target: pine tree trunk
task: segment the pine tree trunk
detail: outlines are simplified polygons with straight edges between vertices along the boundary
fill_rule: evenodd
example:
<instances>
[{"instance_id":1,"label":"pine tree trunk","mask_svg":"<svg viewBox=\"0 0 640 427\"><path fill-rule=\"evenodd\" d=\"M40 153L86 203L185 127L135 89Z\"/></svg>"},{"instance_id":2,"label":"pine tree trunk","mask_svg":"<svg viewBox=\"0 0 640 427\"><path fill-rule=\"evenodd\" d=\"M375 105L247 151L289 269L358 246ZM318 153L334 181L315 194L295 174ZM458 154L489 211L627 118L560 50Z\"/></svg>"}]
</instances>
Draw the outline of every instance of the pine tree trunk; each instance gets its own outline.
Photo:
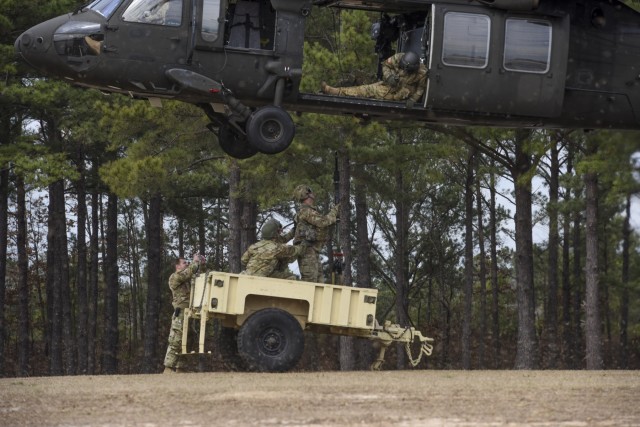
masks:
<instances>
[{"instance_id":1,"label":"pine tree trunk","mask_svg":"<svg viewBox=\"0 0 640 427\"><path fill-rule=\"evenodd\" d=\"M75 374L76 366L76 345L73 333L69 265L68 248L67 241L65 191L64 181L60 180L52 184L50 195L53 199L52 201L54 213L53 223L54 241L54 252L53 257L56 286L58 290L59 300L59 306L61 317L60 324L63 346L61 350L63 359L64 369L64 374L71 375Z\"/></svg>"},{"instance_id":2,"label":"pine tree trunk","mask_svg":"<svg viewBox=\"0 0 640 427\"><path fill-rule=\"evenodd\" d=\"M356 278L356 283L358 287L371 288L371 272L370 257L371 249L369 240L367 214L368 216L367 196L366 187L362 182L360 178L359 167L356 167L356 178L354 200L355 198L356 248L356 259L355 257L357 275ZM370 340L356 340L356 351L358 369L367 369L373 362L376 356Z\"/></svg>"},{"instance_id":3,"label":"pine tree trunk","mask_svg":"<svg viewBox=\"0 0 640 427\"><path fill-rule=\"evenodd\" d=\"M47 309L49 338L48 342L49 350L49 373L52 375L63 375L63 366L62 341L63 337L62 328L62 274L59 262L56 256L56 252L60 250L58 243L59 239L59 231L57 227L60 222L57 218L59 214L57 207L57 189L62 182L58 181L48 186L49 195L48 214L47 253L46 291L47 299Z\"/></svg>"},{"instance_id":4,"label":"pine tree trunk","mask_svg":"<svg viewBox=\"0 0 640 427\"><path fill-rule=\"evenodd\" d=\"M19 174L16 178L17 208L17 241L18 263L19 317L18 350L18 363L19 375L24 376L29 376L30 356L30 341L29 337L30 329L29 292L27 242L26 208L25 197L25 186L23 177Z\"/></svg>"},{"instance_id":5,"label":"pine tree trunk","mask_svg":"<svg viewBox=\"0 0 640 427\"><path fill-rule=\"evenodd\" d=\"M118 344L119 339L118 328L118 299L119 289L118 276L117 253L118 197L114 194L110 193L108 198L107 207L106 259L104 264L105 274L104 336L103 341L103 354L102 371L106 374L116 374L118 367Z\"/></svg>"},{"instance_id":6,"label":"pine tree trunk","mask_svg":"<svg viewBox=\"0 0 640 427\"><path fill-rule=\"evenodd\" d=\"M159 320L161 299L161 286L164 286L161 275L162 267L162 242L163 224L162 196L158 194L152 196L149 202L149 211L147 227L146 226L148 245L148 276L146 310L145 322L144 345L144 352L143 373L152 373L156 371L158 364L159 332Z\"/></svg>"},{"instance_id":7,"label":"pine tree trunk","mask_svg":"<svg viewBox=\"0 0 640 427\"><path fill-rule=\"evenodd\" d=\"M87 272L86 222L87 220L87 211L85 182L84 159L83 150L79 145L77 158L78 170L80 177L76 182L77 198L77 247L76 278L77 306L77 330L78 362L77 373L83 375L87 374L87 361L88 343L87 339L88 315Z\"/></svg>"},{"instance_id":8,"label":"pine tree trunk","mask_svg":"<svg viewBox=\"0 0 640 427\"><path fill-rule=\"evenodd\" d=\"M464 251L465 255L464 272L465 279L464 286L464 306L462 315L463 319L461 339L461 345L462 369L471 369L471 331L472 309L473 283L473 275L474 271L473 264L473 201L474 167L475 149L469 149L466 165L466 177L464 193L465 209L465 238Z\"/></svg>"},{"instance_id":9,"label":"pine tree trunk","mask_svg":"<svg viewBox=\"0 0 640 427\"><path fill-rule=\"evenodd\" d=\"M404 183L404 176L401 169L397 169L395 178L396 188L396 198L395 202L396 214L396 250L394 255L395 259L396 298L395 305L397 322L402 326L409 326L408 309L408 256L407 243L409 212L405 198ZM405 369L407 364L402 345L398 344L396 347L397 351L397 369Z\"/></svg>"},{"instance_id":10,"label":"pine tree trunk","mask_svg":"<svg viewBox=\"0 0 640 427\"><path fill-rule=\"evenodd\" d=\"M572 334L573 340L573 346L570 350L572 354L573 365L572 368L579 368L583 359L582 344L582 291L582 285L583 280L582 271L582 243L581 234L583 225L581 212L576 211L573 218L572 231L573 260L572 267L573 299L572 297L573 330Z\"/></svg>"},{"instance_id":11,"label":"pine tree trunk","mask_svg":"<svg viewBox=\"0 0 640 427\"><path fill-rule=\"evenodd\" d=\"M518 335L515 369L538 369L538 346L535 327L535 302L533 273L532 208L531 180L527 175L532 166L530 155L525 151L523 146L529 131L518 131L516 138L515 166L512 175L515 187L516 259L516 287L518 310Z\"/></svg>"},{"instance_id":12,"label":"pine tree trunk","mask_svg":"<svg viewBox=\"0 0 640 427\"><path fill-rule=\"evenodd\" d=\"M0 169L0 260L7 260L8 231L8 225L9 171L8 167ZM6 274L6 261L0 262L0 376L3 376L5 372L5 339L6 333L5 310Z\"/></svg>"},{"instance_id":13,"label":"pine tree trunk","mask_svg":"<svg viewBox=\"0 0 640 427\"><path fill-rule=\"evenodd\" d=\"M339 244L343 254L343 263L342 280L341 284L345 286L352 286L353 282L351 265L352 263L352 254L350 242L351 230L351 222L350 189L351 173L349 157L345 153L341 152L339 158L339 169L340 181L339 185L340 195L340 220L336 226L339 227ZM347 371L354 370L356 366L355 359L355 343L353 337L341 336L339 345L340 351L340 371Z\"/></svg>"},{"instance_id":14,"label":"pine tree trunk","mask_svg":"<svg viewBox=\"0 0 640 427\"><path fill-rule=\"evenodd\" d=\"M482 198L481 186L479 168L479 156L477 156L476 167L476 204L478 223L477 230L479 250L479 260L480 302L480 331L478 351L479 369L486 369L485 341L488 333L487 328L487 301L486 256L484 230Z\"/></svg>"},{"instance_id":15,"label":"pine tree trunk","mask_svg":"<svg viewBox=\"0 0 640 427\"><path fill-rule=\"evenodd\" d=\"M229 228L229 245L228 249L229 265L229 271L232 273L238 273L242 270L241 261L242 252L241 242L242 226L241 222L242 212L242 202L240 192L240 170L236 160L234 160L230 169L229 184L229 212L228 216Z\"/></svg>"},{"instance_id":16,"label":"pine tree trunk","mask_svg":"<svg viewBox=\"0 0 640 427\"><path fill-rule=\"evenodd\" d=\"M548 368L554 369L558 367L557 326L558 318L557 314L558 308L558 302L557 298L558 290L558 259L559 255L558 246L559 239L558 224L559 173L559 166L558 149L556 144L551 148L548 213L549 217L548 260L548 291L545 318L545 325L547 344L546 364Z\"/></svg>"},{"instance_id":17,"label":"pine tree trunk","mask_svg":"<svg viewBox=\"0 0 640 427\"><path fill-rule=\"evenodd\" d=\"M99 268L99 218L100 210L99 208L100 196L98 192L95 188L91 195L91 220L90 253L90 260L88 290L88 310L87 314L88 318L87 325L87 374L92 375L96 373L97 364L96 357L97 322L98 310L98 290Z\"/></svg>"},{"instance_id":18,"label":"pine tree trunk","mask_svg":"<svg viewBox=\"0 0 640 427\"><path fill-rule=\"evenodd\" d=\"M571 265L570 261L571 243L571 216L568 212L563 215L563 233L562 256L562 359L565 367L573 367L574 363L573 356L574 341L573 336L572 318L571 281ZM572 174L573 155L571 145L569 145L567 161L567 174ZM564 197L565 204L571 199L571 189L566 187L566 193Z\"/></svg>"},{"instance_id":19,"label":"pine tree trunk","mask_svg":"<svg viewBox=\"0 0 640 427\"><path fill-rule=\"evenodd\" d=\"M602 346L602 336L599 301L599 274L598 251L598 177L596 172L587 172L584 176L586 191L586 238L585 281L586 285L585 294L585 318L586 369L591 370L598 370L603 368ZM590 150L594 154L597 150L597 146Z\"/></svg>"},{"instance_id":20,"label":"pine tree trunk","mask_svg":"<svg viewBox=\"0 0 640 427\"><path fill-rule=\"evenodd\" d=\"M498 278L497 241L497 228L496 207L495 174L492 170L490 177L490 205L489 209L490 219L490 231L491 275L492 297L492 333L494 354L493 352L494 361L493 368L499 368L501 364L500 362L501 354L500 347L501 343L500 338L499 311L499 287ZM492 161L492 169L495 169L495 163Z\"/></svg>"},{"instance_id":21,"label":"pine tree trunk","mask_svg":"<svg viewBox=\"0 0 640 427\"><path fill-rule=\"evenodd\" d=\"M630 243L631 229L630 225L631 209L631 196L629 193L626 200L626 213L623 226L622 272L622 289L620 299L620 333L619 363L621 369L629 369L629 364L628 328L629 316L629 291Z\"/></svg>"},{"instance_id":22,"label":"pine tree trunk","mask_svg":"<svg viewBox=\"0 0 640 427\"><path fill-rule=\"evenodd\" d=\"M257 241L256 225L257 219L257 205L255 201L249 200L245 197L243 197L242 202L241 231L241 235L240 256L254 243Z\"/></svg>"}]
</instances>

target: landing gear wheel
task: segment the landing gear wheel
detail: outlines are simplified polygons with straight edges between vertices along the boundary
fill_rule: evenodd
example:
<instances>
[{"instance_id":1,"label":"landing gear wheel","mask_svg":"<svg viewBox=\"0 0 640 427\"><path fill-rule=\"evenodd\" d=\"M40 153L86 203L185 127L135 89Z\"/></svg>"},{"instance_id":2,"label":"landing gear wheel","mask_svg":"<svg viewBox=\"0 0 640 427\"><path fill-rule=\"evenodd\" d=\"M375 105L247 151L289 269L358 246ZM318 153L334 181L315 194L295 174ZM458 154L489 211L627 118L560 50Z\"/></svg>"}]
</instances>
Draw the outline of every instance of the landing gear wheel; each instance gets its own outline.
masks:
<instances>
[{"instance_id":1,"label":"landing gear wheel","mask_svg":"<svg viewBox=\"0 0 640 427\"><path fill-rule=\"evenodd\" d=\"M295 126L291 117L287 112L279 107L273 106L266 106L257 110L252 114L247 122L246 129L247 137L250 145L257 150L263 153L270 154L276 154L281 152L290 146L295 134Z\"/></svg>"},{"instance_id":2,"label":"landing gear wheel","mask_svg":"<svg viewBox=\"0 0 640 427\"><path fill-rule=\"evenodd\" d=\"M303 353L304 347L304 335L300 324L292 315L280 309L272 308L267 308L256 312L247 319L239 331L237 339L240 356L246 362L250 369L262 372L285 372L295 367Z\"/></svg>"},{"instance_id":3,"label":"landing gear wheel","mask_svg":"<svg viewBox=\"0 0 640 427\"><path fill-rule=\"evenodd\" d=\"M220 326L220 330L215 339L217 348L219 349L223 362L224 366L228 369L233 371L244 372L249 370L247 365L238 353L237 338L238 333L237 329Z\"/></svg>"},{"instance_id":4,"label":"landing gear wheel","mask_svg":"<svg viewBox=\"0 0 640 427\"><path fill-rule=\"evenodd\" d=\"M243 137L234 132L229 125L223 125L219 127L218 136L219 145L224 152L230 156L239 159L246 159L255 155L258 151L249 144L246 138Z\"/></svg>"}]
</instances>

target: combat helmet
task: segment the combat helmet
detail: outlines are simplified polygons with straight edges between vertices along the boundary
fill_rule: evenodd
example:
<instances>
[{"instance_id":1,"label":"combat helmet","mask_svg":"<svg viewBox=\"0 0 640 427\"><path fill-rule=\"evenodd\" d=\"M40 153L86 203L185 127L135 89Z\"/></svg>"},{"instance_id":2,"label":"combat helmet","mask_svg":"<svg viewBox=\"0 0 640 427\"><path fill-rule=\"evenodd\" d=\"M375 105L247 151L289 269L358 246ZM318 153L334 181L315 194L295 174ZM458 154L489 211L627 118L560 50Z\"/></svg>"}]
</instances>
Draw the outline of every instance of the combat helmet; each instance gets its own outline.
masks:
<instances>
[{"instance_id":1,"label":"combat helmet","mask_svg":"<svg viewBox=\"0 0 640 427\"><path fill-rule=\"evenodd\" d=\"M297 202L302 202L308 198L311 196L309 195L313 193L313 192L311 188L309 186L305 185L299 185L294 189L293 194L293 200Z\"/></svg>"},{"instance_id":2,"label":"combat helmet","mask_svg":"<svg viewBox=\"0 0 640 427\"><path fill-rule=\"evenodd\" d=\"M275 219L268 219L262 227L262 231L261 235L263 240L271 240L277 237L279 229L283 226Z\"/></svg>"},{"instance_id":3,"label":"combat helmet","mask_svg":"<svg viewBox=\"0 0 640 427\"><path fill-rule=\"evenodd\" d=\"M419 68L420 64L420 60L417 54L411 51L407 51L409 52L405 52L399 62L399 67L404 70L410 73L416 72Z\"/></svg>"}]
</instances>

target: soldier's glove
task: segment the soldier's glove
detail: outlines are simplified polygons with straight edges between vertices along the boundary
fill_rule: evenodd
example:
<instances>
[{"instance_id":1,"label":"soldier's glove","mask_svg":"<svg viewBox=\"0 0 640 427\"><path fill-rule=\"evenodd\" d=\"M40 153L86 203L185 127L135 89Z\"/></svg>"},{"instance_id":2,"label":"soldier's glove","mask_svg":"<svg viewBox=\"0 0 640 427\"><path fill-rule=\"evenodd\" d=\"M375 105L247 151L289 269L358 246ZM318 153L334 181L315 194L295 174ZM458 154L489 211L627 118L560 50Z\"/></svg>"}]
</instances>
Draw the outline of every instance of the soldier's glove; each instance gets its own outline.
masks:
<instances>
[{"instance_id":1,"label":"soldier's glove","mask_svg":"<svg viewBox=\"0 0 640 427\"><path fill-rule=\"evenodd\" d=\"M337 218L339 217L339 213L340 203L335 204L331 210L331 211L336 217Z\"/></svg>"},{"instance_id":2,"label":"soldier's glove","mask_svg":"<svg viewBox=\"0 0 640 427\"><path fill-rule=\"evenodd\" d=\"M387 79L387 82L390 86L395 87L397 87L398 86L400 82L400 78L398 74L394 73L392 75L391 73Z\"/></svg>"}]
</instances>

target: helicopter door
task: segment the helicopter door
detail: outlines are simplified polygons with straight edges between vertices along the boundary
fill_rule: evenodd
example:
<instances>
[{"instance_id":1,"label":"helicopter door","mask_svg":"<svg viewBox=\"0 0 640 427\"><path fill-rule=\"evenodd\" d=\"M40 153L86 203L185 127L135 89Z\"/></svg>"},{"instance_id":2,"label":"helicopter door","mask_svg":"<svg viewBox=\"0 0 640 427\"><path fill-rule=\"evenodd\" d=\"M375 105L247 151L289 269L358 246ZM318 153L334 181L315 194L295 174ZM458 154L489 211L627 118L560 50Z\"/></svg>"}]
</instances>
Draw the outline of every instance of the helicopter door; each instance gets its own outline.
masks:
<instances>
[{"instance_id":1,"label":"helicopter door","mask_svg":"<svg viewBox=\"0 0 640 427\"><path fill-rule=\"evenodd\" d=\"M569 34L569 19L509 14L505 11L471 7L433 5L433 13L428 90L425 107L432 108L483 113L497 113L543 117L555 117L560 115L562 108L566 72Z\"/></svg>"},{"instance_id":2,"label":"helicopter door","mask_svg":"<svg viewBox=\"0 0 640 427\"><path fill-rule=\"evenodd\" d=\"M122 13L114 13L107 26L104 52L112 62L122 62L121 67L113 67L122 71L121 78L138 86L158 92L168 88L158 87L164 84L164 70L178 64L186 65L189 42L188 22L189 0L132 0Z\"/></svg>"}]
</instances>

